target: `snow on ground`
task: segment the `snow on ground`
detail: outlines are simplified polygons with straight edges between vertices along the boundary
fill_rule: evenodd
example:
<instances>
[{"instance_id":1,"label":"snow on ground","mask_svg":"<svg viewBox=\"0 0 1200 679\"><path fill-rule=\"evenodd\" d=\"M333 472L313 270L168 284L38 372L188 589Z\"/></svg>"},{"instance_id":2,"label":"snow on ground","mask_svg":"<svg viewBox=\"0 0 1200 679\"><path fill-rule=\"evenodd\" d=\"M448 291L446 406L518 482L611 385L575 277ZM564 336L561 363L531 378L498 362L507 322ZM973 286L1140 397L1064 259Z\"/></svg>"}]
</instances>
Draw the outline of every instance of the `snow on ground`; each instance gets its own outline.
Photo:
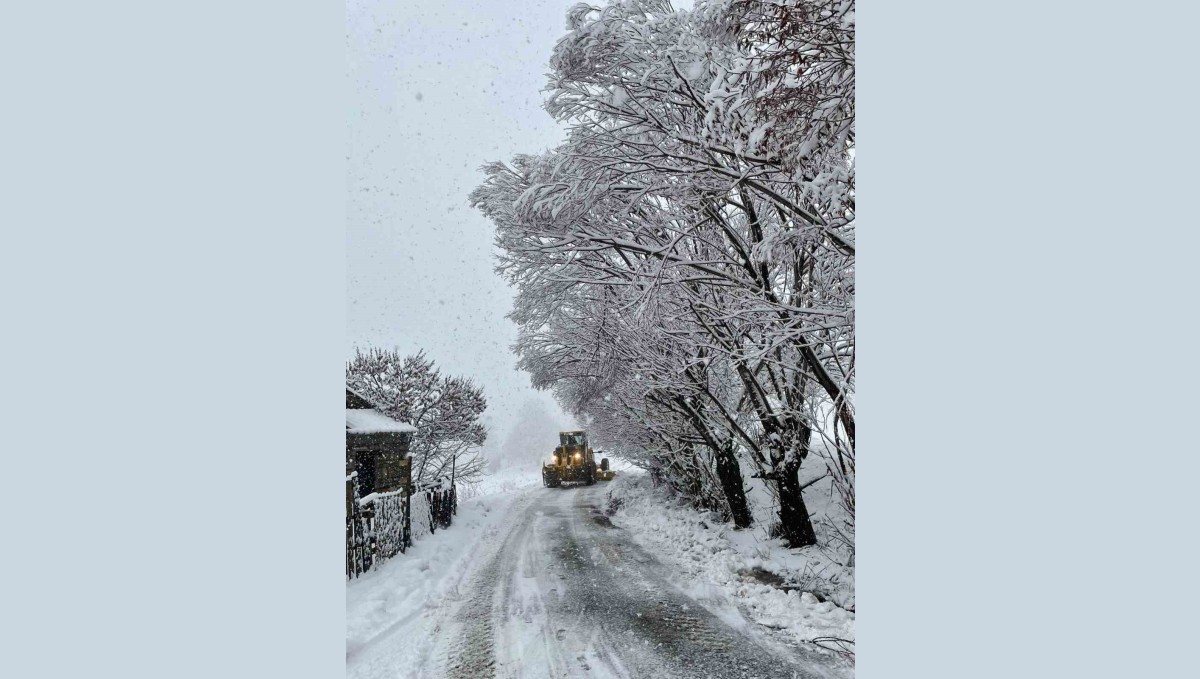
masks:
<instances>
[{"instance_id":1,"label":"snow on ground","mask_svg":"<svg viewBox=\"0 0 1200 679\"><path fill-rule=\"evenodd\" d=\"M699 511L663 496L661 490L652 488L647 474L625 472L612 481L609 498L619 500L612 524L628 531L634 540L680 572L679 586L732 625L748 628L745 622L734 619L743 615L752 622L783 632L795 641L812 641L830 637L853 641L855 614L821 598L836 598L853 607L853 571L831 563L828 557L816 549L792 550L785 548L780 540L766 537L766 521L759 520L752 529L734 530L730 524L720 523L716 515ZM804 496L816 508L825 508L820 499L821 484L815 484ZM722 599L737 601L740 613L722 604ZM773 579L770 574L780 576L782 588L765 582ZM818 591L820 597L803 589ZM827 647L838 645L822 642Z\"/></svg>"},{"instance_id":2,"label":"snow on ground","mask_svg":"<svg viewBox=\"0 0 1200 679\"><path fill-rule=\"evenodd\" d=\"M480 555L480 545L500 533L511 506L521 496L520 489L541 485L539 471L535 470L518 470L486 477L479 485L461 492L458 512L451 527L415 541L408 551L385 562L369 572L347 583L346 599L347 661L348 676L355 676L356 660L369 649L398 635L412 642L389 645L401 655L389 650L388 664L397 668L412 666L431 649L442 604L461 598L460 588Z\"/></svg>"},{"instance_id":3,"label":"snow on ground","mask_svg":"<svg viewBox=\"0 0 1200 679\"><path fill-rule=\"evenodd\" d=\"M689 604L712 613L732 627L758 638L763 646L777 648L828 637L854 640L854 614L799 590L777 587L762 581L774 572L790 583L800 581L816 555L785 548L764 536L765 528L740 531L663 496L640 471L621 464L615 481L586 489L542 489L539 468L506 470L460 491L460 508L451 527L421 538L410 549L347 584L347 678L355 679L462 674L448 659L469 664L472 658L521 668L522 676L544 676L536 672L574 671L577 651L597 641L559 620L557 628L547 620L549 602L572 601L587 589L572 591L571 578L609 582L606 598L578 605L603 612L609 622L642 606L657 610L671 595L642 601L642 589L618 586L610 578L650 577L658 560L666 567L670 582L686 600L673 614L677 622L687 618L706 630L720 630L688 611ZM576 572L560 560L590 551L618 564L602 573ZM592 508L620 499L609 530L604 530L599 508L590 518L579 499L591 496ZM625 648L608 653L619 665L642 657ZM675 640L673 629L655 628L645 633ZM633 542L642 552L623 551L620 544ZM603 611L615 600L622 601L620 611ZM599 676L599 665L592 662L586 676ZM546 522L572 527L547 532ZM494 593L503 593L502 602L492 611ZM490 649L493 634L497 646L484 657L475 651ZM571 613L570 620L578 618L583 609Z\"/></svg>"},{"instance_id":4,"label":"snow on ground","mask_svg":"<svg viewBox=\"0 0 1200 679\"><path fill-rule=\"evenodd\" d=\"M542 485L539 467L505 469L497 473L485 475L480 482L462 487L459 492L460 502L478 497L512 493L529 487Z\"/></svg>"}]
</instances>

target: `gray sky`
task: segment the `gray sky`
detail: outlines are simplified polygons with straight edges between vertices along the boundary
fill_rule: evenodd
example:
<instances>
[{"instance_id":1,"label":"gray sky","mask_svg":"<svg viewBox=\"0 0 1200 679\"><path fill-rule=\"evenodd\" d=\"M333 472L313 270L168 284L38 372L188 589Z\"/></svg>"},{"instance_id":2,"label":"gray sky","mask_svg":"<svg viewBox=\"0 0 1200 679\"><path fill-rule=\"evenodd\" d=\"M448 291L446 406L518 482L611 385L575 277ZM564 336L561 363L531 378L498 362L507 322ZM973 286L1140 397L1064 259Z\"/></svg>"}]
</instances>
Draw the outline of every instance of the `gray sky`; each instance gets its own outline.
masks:
<instances>
[{"instance_id":1,"label":"gray sky","mask_svg":"<svg viewBox=\"0 0 1200 679\"><path fill-rule=\"evenodd\" d=\"M537 400L564 429L574 424L547 395L530 389L527 375L514 369L515 358L509 349L516 336L515 327L504 315L511 309L512 292L494 272L492 225L467 204L467 194L483 180L478 168L485 162L550 148L562 139L562 130L540 107L548 60L555 41L565 33L565 11L575 0L504 2L347 0L347 44L350 97L347 192L347 355L357 346L425 350L446 373L472 377L484 387L488 400L489 452L499 450L528 400Z\"/></svg>"}]
</instances>

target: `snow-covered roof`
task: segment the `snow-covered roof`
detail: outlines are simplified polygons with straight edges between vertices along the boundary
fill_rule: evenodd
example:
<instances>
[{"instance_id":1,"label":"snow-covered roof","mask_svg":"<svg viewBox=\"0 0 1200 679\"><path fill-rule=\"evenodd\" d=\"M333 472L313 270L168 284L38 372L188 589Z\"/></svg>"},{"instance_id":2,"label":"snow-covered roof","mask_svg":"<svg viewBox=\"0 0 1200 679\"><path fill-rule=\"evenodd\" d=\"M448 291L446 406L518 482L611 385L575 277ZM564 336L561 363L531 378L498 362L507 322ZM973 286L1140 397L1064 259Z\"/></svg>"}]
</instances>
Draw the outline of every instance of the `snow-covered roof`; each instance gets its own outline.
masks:
<instances>
[{"instance_id":1,"label":"snow-covered roof","mask_svg":"<svg viewBox=\"0 0 1200 679\"><path fill-rule=\"evenodd\" d=\"M391 432L412 433L418 431L412 425L394 420L375 409L346 409L346 429L348 433L366 434Z\"/></svg>"}]
</instances>

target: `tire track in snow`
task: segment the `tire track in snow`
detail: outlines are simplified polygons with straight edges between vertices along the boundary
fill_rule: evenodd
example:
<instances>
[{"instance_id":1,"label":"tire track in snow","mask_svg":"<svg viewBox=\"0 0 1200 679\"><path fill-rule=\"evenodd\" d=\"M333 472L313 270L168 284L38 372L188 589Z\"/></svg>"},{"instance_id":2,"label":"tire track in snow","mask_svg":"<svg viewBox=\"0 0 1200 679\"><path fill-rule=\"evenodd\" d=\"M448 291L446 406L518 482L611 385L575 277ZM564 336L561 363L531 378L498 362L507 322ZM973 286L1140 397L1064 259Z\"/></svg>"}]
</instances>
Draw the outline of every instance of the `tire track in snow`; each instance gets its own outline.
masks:
<instances>
[{"instance_id":1,"label":"tire track in snow","mask_svg":"<svg viewBox=\"0 0 1200 679\"><path fill-rule=\"evenodd\" d=\"M536 538L542 512L536 496L520 502L519 508L512 512L511 527L496 552L471 581L469 586L470 596L453 616L455 630L439 664L438 675L458 679L493 678L499 676L523 676L519 667L514 675L499 666L496 648L497 634L508 641L510 637L509 630L516 620L527 623L545 622L544 606L535 600L534 605L527 608L523 599L515 599L515 579L524 574L537 579L537 550L531 544L531 538Z\"/></svg>"},{"instance_id":2,"label":"tire track in snow","mask_svg":"<svg viewBox=\"0 0 1200 679\"><path fill-rule=\"evenodd\" d=\"M576 496L571 530L563 533L560 551L572 560L573 570L592 580L600 595L589 598L585 587L583 599L593 608L590 617L635 676L695 678L708 677L732 678L819 677L831 676L827 668L775 648L769 648L731 626L674 586L678 575L625 536L618 526L594 520L604 496L600 489L586 489Z\"/></svg>"},{"instance_id":3,"label":"tire track in snow","mask_svg":"<svg viewBox=\"0 0 1200 679\"><path fill-rule=\"evenodd\" d=\"M511 566L511 542L523 528L522 521L509 522L507 531L488 534L475 548L476 552L486 552L481 565L465 571L460 577L453 590L463 594L448 602L437 612L437 621L418 662L411 669L398 671L397 677L494 677L495 652L492 643L494 630L492 626L495 584ZM515 516L523 515L536 498L529 496L516 498L508 511Z\"/></svg>"},{"instance_id":4,"label":"tire track in snow","mask_svg":"<svg viewBox=\"0 0 1200 679\"><path fill-rule=\"evenodd\" d=\"M772 648L736 629L676 587L674 572L625 536L621 528L596 518L603 491L599 488L536 489L512 504L508 531L478 546L481 550L492 547L474 572L465 577L464 600L439 612L436 639L415 668L410 677L529 679L575 677L598 679L633 677L751 679L838 677L851 675L781 648Z\"/></svg>"},{"instance_id":5,"label":"tire track in snow","mask_svg":"<svg viewBox=\"0 0 1200 679\"><path fill-rule=\"evenodd\" d=\"M529 529L525 521L519 520L514 522L494 553L469 582L469 597L454 612L447 633L451 638L447 648L439 650L440 658L435 676L483 678L496 677L495 629L494 622L497 617L497 594L502 578L512 572L517 551L513 544L522 542L521 535ZM511 514L524 517L529 508L525 506ZM522 499L520 504L527 505L529 501Z\"/></svg>"}]
</instances>

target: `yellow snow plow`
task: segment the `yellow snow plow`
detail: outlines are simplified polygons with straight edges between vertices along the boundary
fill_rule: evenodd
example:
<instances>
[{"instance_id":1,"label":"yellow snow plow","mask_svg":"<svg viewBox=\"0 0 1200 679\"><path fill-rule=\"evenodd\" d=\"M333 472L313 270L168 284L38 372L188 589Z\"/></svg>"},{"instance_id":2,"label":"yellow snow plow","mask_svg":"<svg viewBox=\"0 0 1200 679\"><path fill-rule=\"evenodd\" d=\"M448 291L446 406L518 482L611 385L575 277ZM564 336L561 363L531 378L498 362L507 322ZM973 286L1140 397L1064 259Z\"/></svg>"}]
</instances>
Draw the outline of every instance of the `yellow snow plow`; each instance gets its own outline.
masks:
<instances>
[{"instance_id":1,"label":"yellow snow plow","mask_svg":"<svg viewBox=\"0 0 1200 679\"><path fill-rule=\"evenodd\" d=\"M609 460L606 458L602 458L599 465L596 475L597 480L605 481L609 481L613 479L616 472L609 467Z\"/></svg>"},{"instance_id":2,"label":"yellow snow plow","mask_svg":"<svg viewBox=\"0 0 1200 679\"><path fill-rule=\"evenodd\" d=\"M598 480L611 480L615 473L610 470L607 458L602 459L598 466L595 460L595 452L589 445L586 431L560 431L560 445L555 448L549 460L542 465L543 484L547 487L558 487L566 483L593 484Z\"/></svg>"}]
</instances>

